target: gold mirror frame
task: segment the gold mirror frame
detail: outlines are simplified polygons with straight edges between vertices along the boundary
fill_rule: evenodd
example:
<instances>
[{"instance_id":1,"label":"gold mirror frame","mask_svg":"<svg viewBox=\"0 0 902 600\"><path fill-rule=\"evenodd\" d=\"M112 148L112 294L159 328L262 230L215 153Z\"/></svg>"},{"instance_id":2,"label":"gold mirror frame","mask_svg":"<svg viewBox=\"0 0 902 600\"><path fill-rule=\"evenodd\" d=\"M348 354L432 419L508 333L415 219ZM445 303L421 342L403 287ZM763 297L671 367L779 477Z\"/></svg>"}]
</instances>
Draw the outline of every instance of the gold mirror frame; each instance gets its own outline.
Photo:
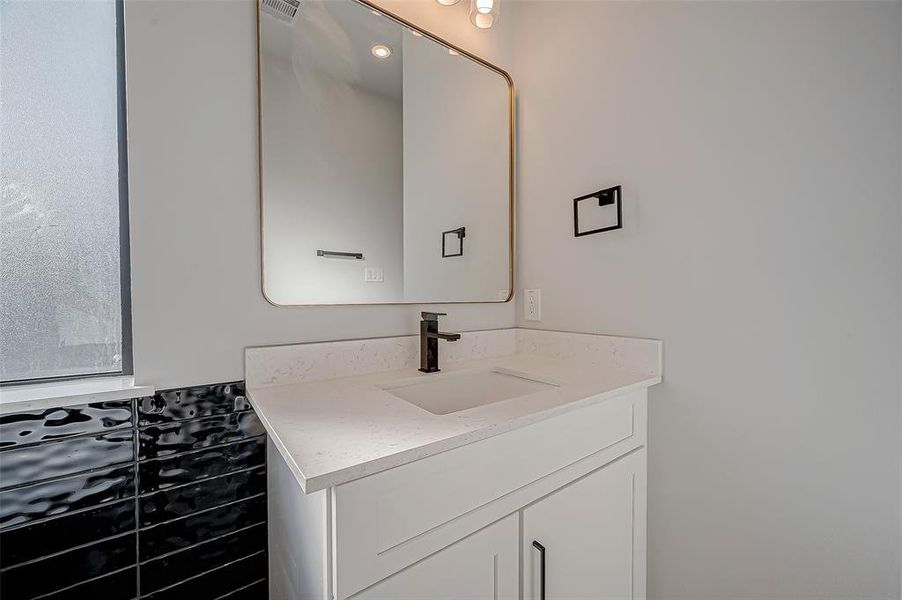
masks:
<instances>
[{"instance_id":1,"label":"gold mirror frame","mask_svg":"<svg viewBox=\"0 0 902 600\"><path fill-rule=\"evenodd\" d=\"M434 304L494 304L510 302L514 296L515 234L515 181L516 147L515 112L515 87L512 78L505 70L382 8L368 0L351 0L394 21L402 26L418 32L424 36L478 63L503 77L508 84L509 144L509 264L508 296L505 300L469 301L388 302L368 303L300 304L281 304L274 301L267 295L265 281L264 240L263 163L262 64L262 39L261 0L256 0L257 40L258 178L258 193L260 244L261 292L268 303L279 308L298 308L318 306L378 306Z\"/></svg>"}]
</instances>

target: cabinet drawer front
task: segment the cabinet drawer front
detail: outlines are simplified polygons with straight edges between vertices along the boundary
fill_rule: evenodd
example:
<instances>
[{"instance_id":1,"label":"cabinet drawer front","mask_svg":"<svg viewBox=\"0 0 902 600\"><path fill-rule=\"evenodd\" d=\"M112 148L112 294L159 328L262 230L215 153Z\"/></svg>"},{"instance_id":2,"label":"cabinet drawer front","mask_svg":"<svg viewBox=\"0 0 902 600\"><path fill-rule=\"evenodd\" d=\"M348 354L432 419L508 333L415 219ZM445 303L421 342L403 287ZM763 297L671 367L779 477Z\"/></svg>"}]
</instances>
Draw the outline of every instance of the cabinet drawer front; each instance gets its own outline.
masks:
<instances>
[{"instance_id":1,"label":"cabinet drawer front","mask_svg":"<svg viewBox=\"0 0 902 600\"><path fill-rule=\"evenodd\" d=\"M579 469L595 468L645 443L645 390L617 397L484 440L337 487L333 499L335 570L335 587L338 599L343 598L512 512L583 474Z\"/></svg>"}]
</instances>

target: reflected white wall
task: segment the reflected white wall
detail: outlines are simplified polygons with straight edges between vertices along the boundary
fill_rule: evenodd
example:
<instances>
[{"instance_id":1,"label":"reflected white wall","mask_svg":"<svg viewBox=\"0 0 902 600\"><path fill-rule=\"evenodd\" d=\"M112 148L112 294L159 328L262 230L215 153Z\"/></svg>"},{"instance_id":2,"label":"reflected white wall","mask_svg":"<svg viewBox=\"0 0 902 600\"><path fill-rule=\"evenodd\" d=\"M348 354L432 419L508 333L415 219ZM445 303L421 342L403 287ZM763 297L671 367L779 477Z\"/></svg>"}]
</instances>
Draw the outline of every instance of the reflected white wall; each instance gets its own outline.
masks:
<instances>
[{"instance_id":1,"label":"reflected white wall","mask_svg":"<svg viewBox=\"0 0 902 600\"><path fill-rule=\"evenodd\" d=\"M452 55L443 47L425 38L407 33L404 38L403 116L404 128L404 263L405 297L411 301L437 299L454 301L473 300L494 301L507 299L509 284L509 168L508 85L500 75L460 55ZM466 226L463 256L442 258L442 232Z\"/></svg>"},{"instance_id":2,"label":"reflected white wall","mask_svg":"<svg viewBox=\"0 0 902 600\"><path fill-rule=\"evenodd\" d=\"M303 304L386 301L403 297L402 244L402 200L401 105L398 100L365 90L334 78L320 69L295 69L290 61L266 55L263 62L263 135L264 254L266 290L271 301L281 304ZM317 257L317 249L363 253L365 260ZM384 281L380 283L364 282L364 268L382 268Z\"/></svg>"}]
</instances>

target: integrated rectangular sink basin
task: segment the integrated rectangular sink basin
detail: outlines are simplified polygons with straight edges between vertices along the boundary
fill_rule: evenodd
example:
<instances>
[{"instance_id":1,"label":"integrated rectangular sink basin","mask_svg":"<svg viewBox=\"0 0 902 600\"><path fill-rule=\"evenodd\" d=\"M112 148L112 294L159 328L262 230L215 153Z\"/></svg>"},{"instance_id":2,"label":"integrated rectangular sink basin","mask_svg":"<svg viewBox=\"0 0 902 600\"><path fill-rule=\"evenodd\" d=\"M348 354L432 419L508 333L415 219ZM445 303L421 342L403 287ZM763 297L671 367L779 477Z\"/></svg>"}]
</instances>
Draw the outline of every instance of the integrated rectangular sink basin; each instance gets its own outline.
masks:
<instances>
[{"instance_id":1,"label":"integrated rectangular sink basin","mask_svg":"<svg viewBox=\"0 0 902 600\"><path fill-rule=\"evenodd\" d=\"M558 387L558 384L539 378L502 369L489 369L417 378L380 386L395 396L436 415L443 415L518 397Z\"/></svg>"}]
</instances>

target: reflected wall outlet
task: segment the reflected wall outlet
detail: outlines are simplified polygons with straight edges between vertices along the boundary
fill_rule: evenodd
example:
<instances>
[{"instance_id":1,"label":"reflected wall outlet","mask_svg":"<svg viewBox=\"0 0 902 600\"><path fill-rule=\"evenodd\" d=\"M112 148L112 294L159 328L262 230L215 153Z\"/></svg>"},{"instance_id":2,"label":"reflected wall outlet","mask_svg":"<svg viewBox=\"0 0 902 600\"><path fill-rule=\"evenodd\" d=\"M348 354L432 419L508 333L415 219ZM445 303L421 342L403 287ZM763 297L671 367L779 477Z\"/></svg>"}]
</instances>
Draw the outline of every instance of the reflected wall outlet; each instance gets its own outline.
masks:
<instances>
[{"instance_id":1,"label":"reflected wall outlet","mask_svg":"<svg viewBox=\"0 0 902 600\"><path fill-rule=\"evenodd\" d=\"M381 268L364 268L364 282L383 282L384 278L383 269Z\"/></svg>"},{"instance_id":2,"label":"reflected wall outlet","mask_svg":"<svg viewBox=\"0 0 902 600\"><path fill-rule=\"evenodd\" d=\"M541 321L541 289L524 289L524 321Z\"/></svg>"}]
</instances>

